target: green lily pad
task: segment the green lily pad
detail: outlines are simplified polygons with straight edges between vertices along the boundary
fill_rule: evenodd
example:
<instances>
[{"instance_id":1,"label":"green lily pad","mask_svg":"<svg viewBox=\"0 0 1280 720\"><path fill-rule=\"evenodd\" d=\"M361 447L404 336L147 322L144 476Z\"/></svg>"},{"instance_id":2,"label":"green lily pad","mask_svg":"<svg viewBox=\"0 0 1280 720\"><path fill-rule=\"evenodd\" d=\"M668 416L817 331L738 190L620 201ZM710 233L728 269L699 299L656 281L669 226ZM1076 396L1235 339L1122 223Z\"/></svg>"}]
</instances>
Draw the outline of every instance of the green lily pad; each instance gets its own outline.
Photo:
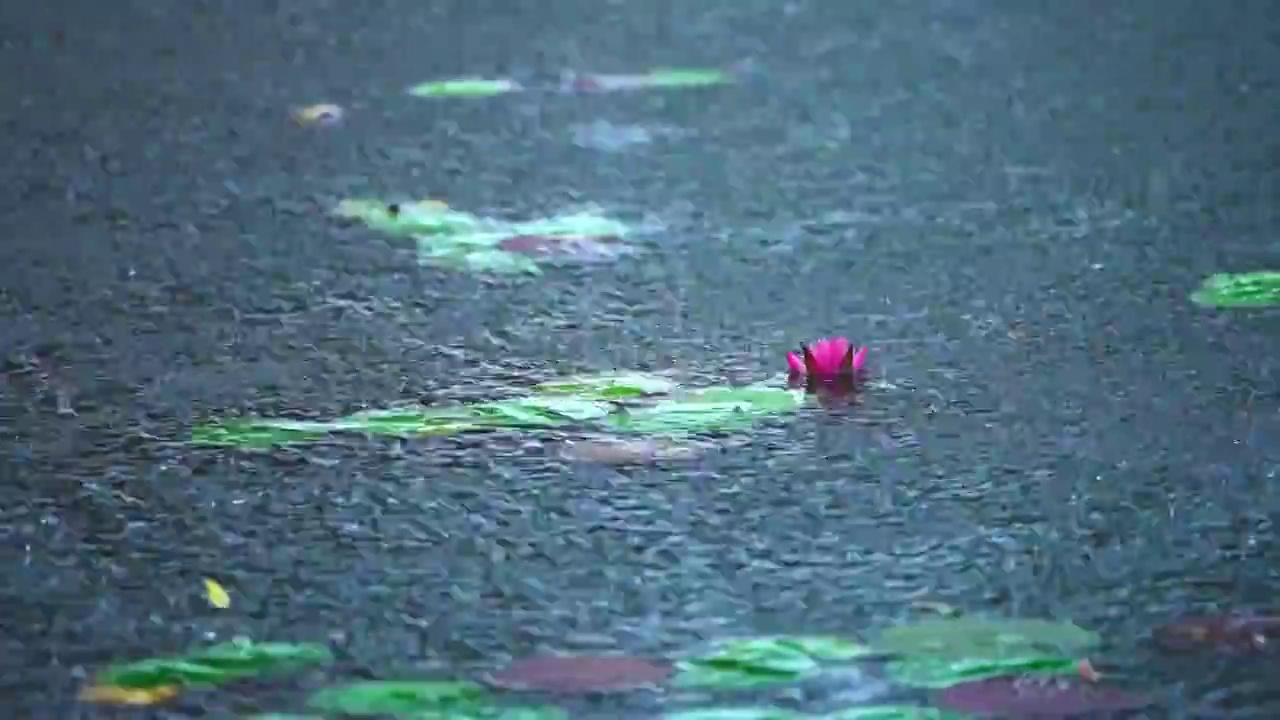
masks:
<instances>
[{"instance_id":1,"label":"green lily pad","mask_svg":"<svg viewBox=\"0 0 1280 720\"><path fill-rule=\"evenodd\" d=\"M1225 273L1213 275L1205 280L1200 288L1191 295L1192 301L1203 306L1220 307L1263 307L1280 305L1280 272L1272 271L1260 271L1234 274Z\"/></svg>"},{"instance_id":2,"label":"green lily pad","mask_svg":"<svg viewBox=\"0 0 1280 720\"><path fill-rule=\"evenodd\" d=\"M200 446L260 448L325 440L342 433L400 437L409 437L516 428L534 429L579 424L593 430L671 436L748 427L759 417L793 411L804 403L804 391L758 385L738 388L710 388L682 390L672 381L653 375L623 373L553 380L536 387L531 397L444 407L405 406L361 412L331 420L322 421L275 418L238 418L194 427L190 443ZM614 405L618 401L629 401L626 406Z\"/></svg>"},{"instance_id":3,"label":"green lily pad","mask_svg":"<svg viewBox=\"0 0 1280 720\"><path fill-rule=\"evenodd\" d=\"M711 86L730 83L733 79L729 73L718 69L688 69L660 68L652 71L646 75L652 87L666 87L670 88Z\"/></svg>"},{"instance_id":4,"label":"green lily pad","mask_svg":"<svg viewBox=\"0 0 1280 720\"><path fill-rule=\"evenodd\" d=\"M731 403L739 405L755 414L766 414L790 412L798 409L805 402L805 392L801 390L782 388L761 384L739 387L715 387L691 390L687 397L690 401L708 403Z\"/></svg>"},{"instance_id":5,"label":"green lily pad","mask_svg":"<svg viewBox=\"0 0 1280 720\"><path fill-rule=\"evenodd\" d=\"M331 421L310 421L264 418L242 418L198 426L193 429L191 443L200 446L232 446L260 448L324 440L336 434L355 433L384 436L407 437L430 435L444 435L473 430L485 429L485 425L472 407L460 406L448 408L398 408L364 411Z\"/></svg>"},{"instance_id":6,"label":"green lily pad","mask_svg":"<svg viewBox=\"0 0 1280 720\"><path fill-rule=\"evenodd\" d=\"M581 423L605 418L611 409L604 403L570 397L527 397L470 406L477 421L489 427L522 427L529 428L552 427L573 423Z\"/></svg>"},{"instance_id":7,"label":"green lily pad","mask_svg":"<svg viewBox=\"0 0 1280 720\"><path fill-rule=\"evenodd\" d=\"M321 690L308 699L308 708L326 713L356 716L375 716L384 715L415 720L564 720L569 716L562 709L553 707L503 706L496 704L494 696L479 684L463 681L367 681Z\"/></svg>"},{"instance_id":8,"label":"green lily pad","mask_svg":"<svg viewBox=\"0 0 1280 720\"><path fill-rule=\"evenodd\" d=\"M263 713L249 716L248 715L246 720L325 720L323 716L310 714L282 713Z\"/></svg>"},{"instance_id":9,"label":"green lily pad","mask_svg":"<svg viewBox=\"0 0 1280 720\"><path fill-rule=\"evenodd\" d=\"M406 92L412 96L428 98L445 97L487 97L519 91L524 88L514 80L506 79L459 78L449 80L424 82L410 87Z\"/></svg>"},{"instance_id":10,"label":"green lily pad","mask_svg":"<svg viewBox=\"0 0 1280 720\"><path fill-rule=\"evenodd\" d=\"M430 200L396 203L373 199L355 199L342 200L333 211L333 215L361 221L372 229L391 234L404 235L453 235L482 233L493 229L494 222L468 213L452 210L442 203Z\"/></svg>"},{"instance_id":11,"label":"green lily pad","mask_svg":"<svg viewBox=\"0 0 1280 720\"><path fill-rule=\"evenodd\" d=\"M885 629L873 647L886 654L962 659L995 659L1041 655L1045 653L1066 653L1087 648L1101 642L1098 635L1072 624L1033 619L1018 619L1004 620L961 617L930 620Z\"/></svg>"},{"instance_id":12,"label":"green lily pad","mask_svg":"<svg viewBox=\"0 0 1280 720\"><path fill-rule=\"evenodd\" d=\"M793 411L803 405L804 391L759 386L741 388L715 388L691 391L680 397L662 401L650 406L613 414L607 418L606 425L614 431L660 435L682 435L699 432L720 431L750 427L759 417Z\"/></svg>"},{"instance_id":13,"label":"green lily pad","mask_svg":"<svg viewBox=\"0 0 1280 720\"><path fill-rule=\"evenodd\" d=\"M663 715L664 720L808 720L812 717L800 711L793 711L781 708L759 707L712 707L672 712Z\"/></svg>"},{"instance_id":14,"label":"green lily pad","mask_svg":"<svg viewBox=\"0 0 1280 720\"><path fill-rule=\"evenodd\" d=\"M538 275L542 273L540 261L553 262L565 260L557 257L539 258L535 254L511 251L503 245L514 238L579 238L576 243L566 242L565 248L615 248L602 243L591 245L581 238L621 238L629 232L628 226L592 210L521 222L482 217L454 210L437 201L397 203L358 198L341 201L333 211L338 216L361 221L372 229L390 234L411 236L415 240L419 264L470 272L510 275ZM614 254L621 256L628 247L619 245Z\"/></svg>"},{"instance_id":15,"label":"green lily pad","mask_svg":"<svg viewBox=\"0 0 1280 720\"><path fill-rule=\"evenodd\" d=\"M244 677L290 671L309 666L326 664L334 660L331 653L325 645L266 642L256 643L246 639L237 639L230 642L214 645L180 657L150 659L109 667L94 679L96 685L126 688L151 688L169 686L213 686Z\"/></svg>"},{"instance_id":16,"label":"green lily pad","mask_svg":"<svg viewBox=\"0 0 1280 720\"><path fill-rule=\"evenodd\" d=\"M743 689L764 685L795 681L821 671L823 662L843 662L870 655L870 649L856 641L844 638L816 636L775 636L722 641L707 655L685 659L677 664L678 673L674 681L677 686Z\"/></svg>"},{"instance_id":17,"label":"green lily pad","mask_svg":"<svg viewBox=\"0 0 1280 720\"><path fill-rule=\"evenodd\" d=\"M1070 657L1049 655L1030 655L1021 657L991 658L964 658L911 657L893 661L888 664L886 671L890 678L896 682L909 687L936 689L947 688L961 683L1003 676L1079 676L1079 659Z\"/></svg>"},{"instance_id":18,"label":"green lily pad","mask_svg":"<svg viewBox=\"0 0 1280 720\"><path fill-rule=\"evenodd\" d=\"M619 374L575 377L541 383L534 388L535 392L545 395L572 395L582 398L613 400L669 394L675 391L678 386L674 381L660 376L635 373L621 373Z\"/></svg>"}]
</instances>

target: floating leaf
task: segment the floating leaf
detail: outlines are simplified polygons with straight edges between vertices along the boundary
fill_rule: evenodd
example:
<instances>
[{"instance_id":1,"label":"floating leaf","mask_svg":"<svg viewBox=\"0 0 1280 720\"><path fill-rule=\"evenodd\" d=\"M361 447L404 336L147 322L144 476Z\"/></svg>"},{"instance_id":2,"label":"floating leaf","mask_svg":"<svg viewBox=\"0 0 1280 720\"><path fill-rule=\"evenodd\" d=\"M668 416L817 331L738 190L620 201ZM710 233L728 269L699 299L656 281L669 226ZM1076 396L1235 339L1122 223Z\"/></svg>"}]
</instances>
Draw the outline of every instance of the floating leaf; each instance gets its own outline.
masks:
<instances>
[{"instance_id":1,"label":"floating leaf","mask_svg":"<svg viewBox=\"0 0 1280 720\"><path fill-rule=\"evenodd\" d=\"M1044 655L1035 656L992 658L953 658L920 656L891 661L886 668L891 679L905 686L921 688L943 688L965 682L1000 676L1017 675L1054 675L1071 676L1079 674L1079 660L1068 657Z\"/></svg>"},{"instance_id":2,"label":"floating leaf","mask_svg":"<svg viewBox=\"0 0 1280 720\"><path fill-rule=\"evenodd\" d=\"M960 659L996 659L1010 657L1037 656L1046 653L1068 653L1095 645L1100 641L1098 635L1070 623L1059 623L1036 619L988 620L977 618L950 618L924 621L885 629L874 646L878 650L887 654L926 656Z\"/></svg>"},{"instance_id":3,"label":"floating leaf","mask_svg":"<svg viewBox=\"0 0 1280 720\"><path fill-rule=\"evenodd\" d=\"M1232 274L1226 273L1216 274L1206 279L1198 290L1191 295L1192 301L1203 306L1220 307L1266 307L1280 304L1280 272L1272 271L1258 271L1254 272Z\"/></svg>"},{"instance_id":4,"label":"floating leaf","mask_svg":"<svg viewBox=\"0 0 1280 720\"><path fill-rule=\"evenodd\" d=\"M772 639L780 645L797 649L810 657L823 662L846 662L866 657L874 653L872 649L859 641L847 637L831 636L779 636Z\"/></svg>"},{"instance_id":5,"label":"floating leaf","mask_svg":"<svg viewBox=\"0 0 1280 720\"><path fill-rule=\"evenodd\" d=\"M749 427L758 417L787 412L800 408L804 400L804 391L760 386L740 388L719 388L691 391L684 396L659 402L652 406L639 408L608 416L607 425L614 431L662 435L682 435L690 433L729 430Z\"/></svg>"},{"instance_id":6,"label":"floating leaf","mask_svg":"<svg viewBox=\"0 0 1280 720\"><path fill-rule=\"evenodd\" d=\"M246 720L326 720L322 716L306 714L284 713L263 713L250 716Z\"/></svg>"},{"instance_id":7,"label":"floating leaf","mask_svg":"<svg viewBox=\"0 0 1280 720\"><path fill-rule=\"evenodd\" d=\"M216 446L265 447L323 440L337 433L355 433L399 437L448 434L485 428L471 408L461 406L448 408L400 408L366 411L332 421L304 421L285 419L245 418L194 427L191 442L196 445Z\"/></svg>"},{"instance_id":8,"label":"floating leaf","mask_svg":"<svg viewBox=\"0 0 1280 720\"><path fill-rule=\"evenodd\" d=\"M628 691L660 684L672 674L671 664L638 658L606 656L542 656L517 661L506 669L488 676L488 682L496 687L514 690L537 690L564 693L592 693Z\"/></svg>"},{"instance_id":9,"label":"floating leaf","mask_svg":"<svg viewBox=\"0 0 1280 720\"><path fill-rule=\"evenodd\" d=\"M333 212L338 216L361 221L372 229L392 234L412 236L416 242L418 259L421 264L479 273L540 275L539 261L590 263L611 261L636 250L620 241L630 230L627 225L604 216L595 209L528 221L512 222L453 210L443 203L432 201L395 203L366 199L347 199L338 204Z\"/></svg>"},{"instance_id":10,"label":"floating leaf","mask_svg":"<svg viewBox=\"0 0 1280 720\"><path fill-rule=\"evenodd\" d=\"M1063 717L1080 716L1097 717L1101 714L1139 709L1151 704L1151 698L1095 684L1054 677L999 677L956 685L939 693L937 704L956 711L975 714L1026 717Z\"/></svg>"},{"instance_id":11,"label":"floating leaf","mask_svg":"<svg viewBox=\"0 0 1280 720\"><path fill-rule=\"evenodd\" d=\"M333 658L328 648L322 645L267 642L258 644L243 638L219 644L180 657L151 659L119 665L107 669L97 677L96 685L138 689L177 686L210 686L249 676L295 670L303 667L331 662Z\"/></svg>"},{"instance_id":12,"label":"floating leaf","mask_svg":"<svg viewBox=\"0 0 1280 720\"><path fill-rule=\"evenodd\" d=\"M670 394L678 388L675 382L662 376L633 373L621 373L574 377L540 383L534 389L536 393L547 395L574 395L581 398L611 400Z\"/></svg>"},{"instance_id":13,"label":"floating leaf","mask_svg":"<svg viewBox=\"0 0 1280 720\"><path fill-rule=\"evenodd\" d=\"M161 703L176 697L180 691L180 687L175 685L163 685L151 687L123 687L112 685L92 685L82 689L78 698L83 702L135 706L147 706Z\"/></svg>"},{"instance_id":14,"label":"floating leaf","mask_svg":"<svg viewBox=\"0 0 1280 720\"><path fill-rule=\"evenodd\" d=\"M606 418L610 410L609 406L601 402L570 397L528 397L480 404L470 406L473 416L479 424L489 427L514 427L529 428L552 427L573 423L579 423Z\"/></svg>"},{"instance_id":15,"label":"floating leaf","mask_svg":"<svg viewBox=\"0 0 1280 720\"><path fill-rule=\"evenodd\" d=\"M433 200L399 203L368 199L348 199L339 203L332 212L337 216L361 221L372 229L397 235L428 235L478 233L490 229L490 223L472 214L452 210L444 203Z\"/></svg>"},{"instance_id":16,"label":"floating leaf","mask_svg":"<svg viewBox=\"0 0 1280 720\"><path fill-rule=\"evenodd\" d=\"M224 587L215 580L211 578L204 578L203 582L205 589L207 599L210 605L215 608L222 609L230 608L231 604L231 600L229 594Z\"/></svg>"},{"instance_id":17,"label":"floating leaf","mask_svg":"<svg viewBox=\"0 0 1280 720\"><path fill-rule=\"evenodd\" d=\"M463 681L367 681L319 691L308 700L308 707L321 712L357 716L377 716L382 715L427 720L567 720L567 714L561 709L553 707L501 706L496 704L493 697L479 684Z\"/></svg>"},{"instance_id":18,"label":"floating leaf","mask_svg":"<svg viewBox=\"0 0 1280 720\"><path fill-rule=\"evenodd\" d=\"M746 688L796 680L820 671L822 662L846 661L866 656L870 652L867 647L855 641L839 637L785 636L726 640L715 645L713 651L707 655L685 659L677 664L679 673L675 681L678 686L687 687Z\"/></svg>"},{"instance_id":19,"label":"floating leaf","mask_svg":"<svg viewBox=\"0 0 1280 720\"><path fill-rule=\"evenodd\" d=\"M1204 648L1231 653L1246 653L1274 651L1280 646L1280 616L1263 614L1241 613L1230 613L1216 616L1190 616L1157 628L1153 632L1154 639L1164 648L1176 651L1184 651Z\"/></svg>"},{"instance_id":20,"label":"floating leaf","mask_svg":"<svg viewBox=\"0 0 1280 720\"><path fill-rule=\"evenodd\" d=\"M267 447L324 440L343 433L406 437L516 428L535 429L578 424L590 429L653 434L666 436L747 427L758 417L795 410L804 402L804 391L762 386L693 389L681 392L675 384L655 376L617 374L608 376L571 378L539 385L534 396L509 400L442 407L403 406L389 409L365 411L329 421L258 418L233 419L194 427L191 442L196 445L215 446ZM654 404L641 404L653 394L673 393ZM629 401L627 406L615 405L619 401Z\"/></svg>"},{"instance_id":21,"label":"floating leaf","mask_svg":"<svg viewBox=\"0 0 1280 720\"><path fill-rule=\"evenodd\" d=\"M664 720L810 720L810 716L804 713L781 708L765 707L713 707L672 712L663 715Z\"/></svg>"},{"instance_id":22,"label":"floating leaf","mask_svg":"<svg viewBox=\"0 0 1280 720\"><path fill-rule=\"evenodd\" d=\"M423 82L407 89L408 94L418 97L432 98L437 97L487 97L519 91L524 89L518 82L510 79L490 79L470 77L438 81Z\"/></svg>"},{"instance_id":23,"label":"floating leaf","mask_svg":"<svg viewBox=\"0 0 1280 720\"><path fill-rule=\"evenodd\" d=\"M687 397L694 402L717 403L733 403L754 414L766 414L790 412L797 409L804 403L805 393L799 390L779 388L761 384L740 387L715 387L691 390Z\"/></svg>"}]
</instances>

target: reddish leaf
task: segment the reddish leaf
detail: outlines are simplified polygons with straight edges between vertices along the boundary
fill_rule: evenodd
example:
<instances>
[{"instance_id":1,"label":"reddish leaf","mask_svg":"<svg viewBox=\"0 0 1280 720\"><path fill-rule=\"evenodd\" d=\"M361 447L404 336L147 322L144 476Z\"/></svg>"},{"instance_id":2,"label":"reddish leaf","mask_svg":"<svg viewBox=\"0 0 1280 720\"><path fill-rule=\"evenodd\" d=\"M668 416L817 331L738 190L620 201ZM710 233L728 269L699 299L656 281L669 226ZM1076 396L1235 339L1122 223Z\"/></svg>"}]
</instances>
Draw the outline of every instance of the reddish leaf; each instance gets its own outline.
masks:
<instances>
[{"instance_id":1,"label":"reddish leaf","mask_svg":"<svg viewBox=\"0 0 1280 720\"><path fill-rule=\"evenodd\" d=\"M517 661L506 669L489 675L486 679L489 684L499 688L513 690L536 690L563 693L582 693L621 692L654 686L666 680L672 672L672 666L668 663L629 657L597 656L540 656Z\"/></svg>"},{"instance_id":2,"label":"reddish leaf","mask_svg":"<svg viewBox=\"0 0 1280 720\"><path fill-rule=\"evenodd\" d=\"M1153 637L1163 647L1170 650L1183 651L1205 648L1231 653L1263 652L1274 648L1280 641L1280 616L1242 613L1229 614L1215 616L1190 616L1157 628L1153 632Z\"/></svg>"},{"instance_id":3,"label":"reddish leaf","mask_svg":"<svg viewBox=\"0 0 1280 720\"><path fill-rule=\"evenodd\" d=\"M937 703L951 710L980 715L1010 715L1029 718L1058 718L1086 715L1091 717L1140 708L1151 704L1148 697L1133 694L1117 689L1060 677L999 677L953 685L939 694Z\"/></svg>"}]
</instances>

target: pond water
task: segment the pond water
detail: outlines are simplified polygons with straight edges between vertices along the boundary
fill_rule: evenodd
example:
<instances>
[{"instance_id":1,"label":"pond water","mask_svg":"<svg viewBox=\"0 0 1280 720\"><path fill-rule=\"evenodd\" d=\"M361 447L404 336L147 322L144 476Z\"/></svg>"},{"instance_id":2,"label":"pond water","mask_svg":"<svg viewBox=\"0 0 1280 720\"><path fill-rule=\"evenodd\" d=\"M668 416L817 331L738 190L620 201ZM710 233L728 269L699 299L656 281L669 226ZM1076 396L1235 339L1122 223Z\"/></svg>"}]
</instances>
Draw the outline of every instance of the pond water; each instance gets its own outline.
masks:
<instances>
[{"instance_id":1,"label":"pond water","mask_svg":"<svg viewBox=\"0 0 1280 720\"><path fill-rule=\"evenodd\" d=\"M0 523L7 628L1 685L30 716L135 717L354 712L448 717L927 718L1066 711L1194 718L1273 716L1276 489L1275 319L1252 284L1247 307L1213 309L1191 298L1208 275L1268 269L1276 226L1264 142L1275 127L1273 82L1275 21L1246 1L1190 13L1190 3L1135 2L1069 14L1053 3L963 0L855 5L750 1L704 4L383 3L178 11L135 4L118 13L14 11L24 42L0 50L24 67L7 122L18 158L2 177L24 200L4 211ZM828 335L870 348L856 394L808 393L788 383L786 353ZM330 122L298 124L289 113L325 103L342 109ZM620 147L615 128L679 128ZM405 89L454 76L486 83Z\"/></svg>"}]
</instances>

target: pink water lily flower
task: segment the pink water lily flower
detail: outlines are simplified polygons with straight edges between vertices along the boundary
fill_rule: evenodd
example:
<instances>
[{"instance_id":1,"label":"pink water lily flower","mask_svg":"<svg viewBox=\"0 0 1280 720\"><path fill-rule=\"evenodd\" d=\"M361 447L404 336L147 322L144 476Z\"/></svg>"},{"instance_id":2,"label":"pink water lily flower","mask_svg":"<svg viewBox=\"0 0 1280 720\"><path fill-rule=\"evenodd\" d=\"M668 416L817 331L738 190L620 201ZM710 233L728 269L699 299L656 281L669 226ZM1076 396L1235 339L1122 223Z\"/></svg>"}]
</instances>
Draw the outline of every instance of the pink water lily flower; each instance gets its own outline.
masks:
<instances>
[{"instance_id":1,"label":"pink water lily flower","mask_svg":"<svg viewBox=\"0 0 1280 720\"><path fill-rule=\"evenodd\" d=\"M867 352L867 347L856 348L847 338L841 337L819 339L811 344L801 344L801 353L791 352L787 354L787 361L792 375L806 377L812 380L829 380L854 376L863 369Z\"/></svg>"}]
</instances>

